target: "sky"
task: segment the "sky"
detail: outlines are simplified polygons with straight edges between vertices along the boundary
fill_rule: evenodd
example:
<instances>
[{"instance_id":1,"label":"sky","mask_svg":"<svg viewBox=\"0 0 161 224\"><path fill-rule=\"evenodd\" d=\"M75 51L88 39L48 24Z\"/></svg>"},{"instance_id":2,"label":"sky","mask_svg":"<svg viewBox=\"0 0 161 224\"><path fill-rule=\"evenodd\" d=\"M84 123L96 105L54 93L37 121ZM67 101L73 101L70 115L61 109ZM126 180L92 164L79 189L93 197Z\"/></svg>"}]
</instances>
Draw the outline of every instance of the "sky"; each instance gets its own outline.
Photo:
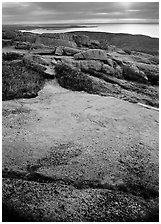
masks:
<instances>
[{"instance_id":1,"label":"sky","mask_svg":"<svg viewBox=\"0 0 161 224\"><path fill-rule=\"evenodd\" d=\"M76 23L80 24L89 23L89 24L96 23L159 23L159 2L96 2L2 2L2 23L5 24L52 24L50 23L67 24Z\"/></svg>"}]
</instances>

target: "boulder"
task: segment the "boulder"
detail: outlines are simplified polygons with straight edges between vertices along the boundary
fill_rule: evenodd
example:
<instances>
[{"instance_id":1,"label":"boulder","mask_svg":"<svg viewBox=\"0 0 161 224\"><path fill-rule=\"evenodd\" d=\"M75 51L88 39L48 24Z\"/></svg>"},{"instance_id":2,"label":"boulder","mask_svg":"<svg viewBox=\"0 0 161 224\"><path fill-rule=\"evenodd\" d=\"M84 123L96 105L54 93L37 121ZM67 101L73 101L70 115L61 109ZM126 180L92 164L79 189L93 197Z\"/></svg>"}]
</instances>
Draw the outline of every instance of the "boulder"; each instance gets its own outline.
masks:
<instances>
[{"instance_id":1,"label":"boulder","mask_svg":"<svg viewBox=\"0 0 161 224\"><path fill-rule=\"evenodd\" d=\"M84 51L74 55L74 58L77 60L81 59L92 60L100 60L104 61L107 60L107 56L105 51L104 50L94 49L91 49Z\"/></svg>"},{"instance_id":2,"label":"boulder","mask_svg":"<svg viewBox=\"0 0 161 224\"><path fill-rule=\"evenodd\" d=\"M81 50L74 48L68 47L64 47L64 53L69 56L73 56L73 55L81 52Z\"/></svg>"},{"instance_id":3,"label":"boulder","mask_svg":"<svg viewBox=\"0 0 161 224\"><path fill-rule=\"evenodd\" d=\"M50 77L51 76L55 76L55 72L54 67L51 67L47 66L46 70L43 72Z\"/></svg>"},{"instance_id":4,"label":"boulder","mask_svg":"<svg viewBox=\"0 0 161 224\"><path fill-rule=\"evenodd\" d=\"M56 63L58 62L54 59L52 59L51 63L54 65L58 64Z\"/></svg>"},{"instance_id":5,"label":"boulder","mask_svg":"<svg viewBox=\"0 0 161 224\"><path fill-rule=\"evenodd\" d=\"M58 46L60 47L56 47L55 54L56 55L61 55L59 56L63 55L64 51L64 47L62 46Z\"/></svg>"},{"instance_id":6,"label":"boulder","mask_svg":"<svg viewBox=\"0 0 161 224\"><path fill-rule=\"evenodd\" d=\"M101 71L102 67L102 63L100 61L92 60L74 60L73 58L63 57L62 59L61 57L61 62L66 65L72 68L77 68L79 70L86 71L84 72L97 71Z\"/></svg>"},{"instance_id":7,"label":"boulder","mask_svg":"<svg viewBox=\"0 0 161 224\"><path fill-rule=\"evenodd\" d=\"M123 75L125 78L125 79L137 81L141 81L145 83L149 80L148 79L144 72L142 71L141 73L140 71L136 65L134 64L130 64L128 65L124 65L123 68Z\"/></svg>"}]
</instances>

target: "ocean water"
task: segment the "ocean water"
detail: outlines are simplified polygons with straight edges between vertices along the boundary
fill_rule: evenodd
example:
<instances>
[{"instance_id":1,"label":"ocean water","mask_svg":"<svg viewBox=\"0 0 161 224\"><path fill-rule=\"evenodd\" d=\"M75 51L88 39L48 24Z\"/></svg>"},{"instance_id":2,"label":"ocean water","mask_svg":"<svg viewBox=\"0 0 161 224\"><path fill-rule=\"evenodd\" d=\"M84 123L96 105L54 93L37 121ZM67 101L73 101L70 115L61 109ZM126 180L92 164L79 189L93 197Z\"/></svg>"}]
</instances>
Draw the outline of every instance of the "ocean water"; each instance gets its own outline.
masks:
<instances>
[{"instance_id":1,"label":"ocean water","mask_svg":"<svg viewBox=\"0 0 161 224\"><path fill-rule=\"evenodd\" d=\"M71 28L63 27L59 29L55 27L48 29L43 28L28 30L20 30L23 32L29 32L41 34L44 33L61 33L75 31L84 31L103 32L118 33L137 34L146 35L151 37L155 37L159 38L159 24L94 24L90 25L87 25L87 27L76 27Z\"/></svg>"}]
</instances>

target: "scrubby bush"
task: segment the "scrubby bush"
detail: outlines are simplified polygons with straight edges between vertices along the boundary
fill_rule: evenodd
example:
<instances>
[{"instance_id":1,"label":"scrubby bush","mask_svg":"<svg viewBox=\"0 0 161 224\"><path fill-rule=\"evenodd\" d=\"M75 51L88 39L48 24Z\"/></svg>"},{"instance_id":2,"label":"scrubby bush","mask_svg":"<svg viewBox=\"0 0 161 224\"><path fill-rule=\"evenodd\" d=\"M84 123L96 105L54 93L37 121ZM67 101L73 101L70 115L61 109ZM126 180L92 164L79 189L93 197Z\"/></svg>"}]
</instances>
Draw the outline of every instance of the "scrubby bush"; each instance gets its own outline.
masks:
<instances>
[{"instance_id":1,"label":"scrubby bush","mask_svg":"<svg viewBox=\"0 0 161 224\"><path fill-rule=\"evenodd\" d=\"M92 87L92 83L90 78L88 76L81 72L74 70L71 68L65 65L58 65L55 67L56 73L56 77L58 80L58 81L63 87L68 88L72 90L82 91L83 90L88 90L90 91Z\"/></svg>"},{"instance_id":2,"label":"scrubby bush","mask_svg":"<svg viewBox=\"0 0 161 224\"><path fill-rule=\"evenodd\" d=\"M29 98L37 96L38 91L42 88L44 81L44 80L43 76L39 73L28 69L24 66L23 62L19 60L20 61L6 62L6 61L2 63L2 100L7 100L17 98Z\"/></svg>"},{"instance_id":3,"label":"scrubby bush","mask_svg":"<svg viewBox=\"0 0 161 224\"><path fill-rule=\"evenodd\" d=\"M2 60L6 61L10 61L20 59L24 56L23 55L18 53L12 52L6 52L8 53L3 53L2 56Z\"/></svg>"},{"instance_id":4,"label":"scrubby bush","mask_svg":"<svg viewBox=\"0 0 161 224\"><path fill-rule=\"evenodd\" d=\"M74 69L66 65L60 64L55 67L56 75L56 77L58 81L61 86L75 91L85 91L89 93L98 93L106 92L107 90L106 84L103 81L84 73Z\"/></svg>"},{"instance_id":5,"label":"scrubby bush","mask_svg":"<svg viewBox=\"0 0 161 224\"><path fill-rule=\"evenodd\" d=\"M3 30L2 33L2 39L6 39L9 40L7 39L12 40L10 39L14 40L16 37L16 32L12 30Z\"/></svg>"}]
</instances>

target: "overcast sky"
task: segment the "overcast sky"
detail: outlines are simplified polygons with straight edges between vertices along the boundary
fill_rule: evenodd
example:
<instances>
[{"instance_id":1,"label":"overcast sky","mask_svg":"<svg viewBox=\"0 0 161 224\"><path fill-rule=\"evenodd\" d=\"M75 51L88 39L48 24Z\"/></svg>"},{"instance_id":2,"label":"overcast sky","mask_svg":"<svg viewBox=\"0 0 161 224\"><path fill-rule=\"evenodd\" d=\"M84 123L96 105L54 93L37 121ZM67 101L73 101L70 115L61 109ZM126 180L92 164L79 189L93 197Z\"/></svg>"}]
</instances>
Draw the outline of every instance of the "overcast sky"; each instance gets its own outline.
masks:
<instances>
[{"instance_id":1,"label":"overcast sky","mask_svg":"<svg viewBox=\"0 0 161 224\"><path fill-rule=\"evenodd\" d=\"M159 2L97 2L2 2L2 16L3 24L7 24L20 23L24 24L53 23L108 23L112 22L117 23L153 23L159 22Z\"/></svg>"}]
</instances>

